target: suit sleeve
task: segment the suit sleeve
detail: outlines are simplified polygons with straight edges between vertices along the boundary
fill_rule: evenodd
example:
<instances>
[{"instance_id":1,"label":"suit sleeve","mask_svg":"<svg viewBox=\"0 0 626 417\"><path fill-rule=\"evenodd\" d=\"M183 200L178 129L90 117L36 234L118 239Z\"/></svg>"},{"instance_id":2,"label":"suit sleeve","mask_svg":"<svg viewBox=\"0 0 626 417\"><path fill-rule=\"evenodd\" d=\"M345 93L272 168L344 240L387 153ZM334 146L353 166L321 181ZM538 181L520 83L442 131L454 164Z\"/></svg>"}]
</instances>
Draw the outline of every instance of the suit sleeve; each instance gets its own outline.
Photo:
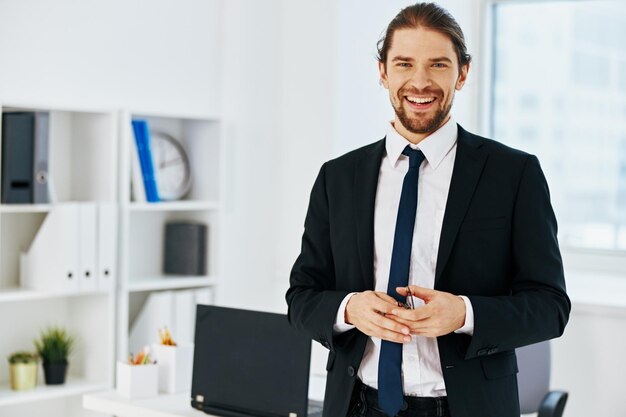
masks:
<instances>
[{"instance_id":1,"label":"suit sleeve","mask_svg":"<svg viewBox=\"0 0 626 417\"><path fill-rule=\"evenodd\" d=\"M488 297L484 296L469 296L474 312L474 332L466 352L466 359L493 354L561 336L569 317L571 305L566 293L563 267L557 239L557 223L551 204L547 183L536 157L531 155L526 161L518 188L512 219L512 239L513 269L511 278L511 294L507 296Z\"/></svg>"},{"instance_id":2,"label":"suit sleeve","mask_svg":"<svg viewBox=\"0 0 626 417\"><path fill-rule=\"evenodd\" d=\"M292 269L290 279L290 287L286 294L289 322L296 328L305 332L329 350L334 350L333 328L339 306L349 292L335 290L335 271L330 236L329 202L326 185L326 163L321 169L312 190L302 240L301 252Z\"/></svg>"}]
</instances>

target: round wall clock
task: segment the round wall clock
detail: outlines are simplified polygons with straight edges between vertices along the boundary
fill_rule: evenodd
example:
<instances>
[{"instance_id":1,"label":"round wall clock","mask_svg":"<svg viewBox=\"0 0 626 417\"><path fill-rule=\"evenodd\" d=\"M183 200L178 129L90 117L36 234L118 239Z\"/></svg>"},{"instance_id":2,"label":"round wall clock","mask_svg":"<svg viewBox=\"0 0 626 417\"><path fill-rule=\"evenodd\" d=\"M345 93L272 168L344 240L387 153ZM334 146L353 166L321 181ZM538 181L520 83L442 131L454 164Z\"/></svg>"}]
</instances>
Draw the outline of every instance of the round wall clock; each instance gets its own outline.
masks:
<instances>
[{"instance_id":1,"label":"round wall clock","mask_svg":"<svg viewBox=\"0 0 626 417\"><path fill-rule=\"evenodd\" d=\"M158 192L160 200L169 201L181 199L189 191L192 179L191 174L191 170L188 156L182 144L172 136L164 132L154 130L151 134L151 144L153 161Z\"/></svg>"}]
</instances>

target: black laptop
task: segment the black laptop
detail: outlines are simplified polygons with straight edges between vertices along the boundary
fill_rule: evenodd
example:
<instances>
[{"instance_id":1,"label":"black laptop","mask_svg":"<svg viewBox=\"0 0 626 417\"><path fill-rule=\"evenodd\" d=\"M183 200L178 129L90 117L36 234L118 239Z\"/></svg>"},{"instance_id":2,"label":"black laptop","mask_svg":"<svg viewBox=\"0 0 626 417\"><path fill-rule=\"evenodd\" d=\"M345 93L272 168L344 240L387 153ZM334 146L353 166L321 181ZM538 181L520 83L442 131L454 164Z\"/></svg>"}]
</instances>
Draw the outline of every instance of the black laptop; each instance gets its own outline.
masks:
<instances>
[{"instance_id":1,"label":"black laptop","mask_svg":"<svg viewBox=\"0 0 626 417\"><path fill-rule=\"evenodd\" d=\"M311 340L293 329L288 323L286 315L203 305L197 305L196 317L195 344L191 401L192 407L213 415L229 417L320 417L322 408L320 402L309 402L308 394Z\"/></svg>"}]
</instances>

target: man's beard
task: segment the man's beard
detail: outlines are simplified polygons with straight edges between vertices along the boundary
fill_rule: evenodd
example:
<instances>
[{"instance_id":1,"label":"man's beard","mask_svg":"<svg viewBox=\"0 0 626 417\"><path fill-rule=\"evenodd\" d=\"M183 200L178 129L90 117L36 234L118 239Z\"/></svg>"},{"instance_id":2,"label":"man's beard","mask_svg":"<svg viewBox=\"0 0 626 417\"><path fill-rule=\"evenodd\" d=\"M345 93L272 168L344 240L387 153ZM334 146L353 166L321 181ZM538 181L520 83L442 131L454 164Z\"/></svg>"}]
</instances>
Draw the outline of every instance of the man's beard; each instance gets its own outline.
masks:
<instances>
[{"instance_id":1,"label":"man's beard","mask_svg":"<svg viewBox=\"0 0 626 417\"><path fill-rule=\"evenodd\" d=\"M449 103L442 108L438 108L432 118L424 120L423 119L413 118L409 117L403 105L405 93L403 92L399 92L400 105L397 108L392 101L392 105L394 108L397 118L408 131L415 134L424 134L431 133L440 128L450 112L453 103L454 93Z\"/></svg>"}]
</instances>

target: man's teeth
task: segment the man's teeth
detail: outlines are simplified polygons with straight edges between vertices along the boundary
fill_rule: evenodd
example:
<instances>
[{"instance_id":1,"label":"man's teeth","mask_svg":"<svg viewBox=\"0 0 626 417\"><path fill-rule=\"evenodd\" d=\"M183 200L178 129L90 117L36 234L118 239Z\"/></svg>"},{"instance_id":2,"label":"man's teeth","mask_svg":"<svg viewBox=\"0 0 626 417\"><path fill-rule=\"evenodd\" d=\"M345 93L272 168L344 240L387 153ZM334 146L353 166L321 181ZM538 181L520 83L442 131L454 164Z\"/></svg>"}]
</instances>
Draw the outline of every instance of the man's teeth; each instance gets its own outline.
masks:
<instances>
[{"instance_id":1,"label":"man's teeth","mask_svg":"<svg viewBox=\"0 0 626 417\"><path fill-rule=\"evenodd\" d=\"M414 103L421 104L429 103L433 101L434 101L435 98L434 97L426 98L408 97L406 99Z\"/></svg>"}]
</instances>

